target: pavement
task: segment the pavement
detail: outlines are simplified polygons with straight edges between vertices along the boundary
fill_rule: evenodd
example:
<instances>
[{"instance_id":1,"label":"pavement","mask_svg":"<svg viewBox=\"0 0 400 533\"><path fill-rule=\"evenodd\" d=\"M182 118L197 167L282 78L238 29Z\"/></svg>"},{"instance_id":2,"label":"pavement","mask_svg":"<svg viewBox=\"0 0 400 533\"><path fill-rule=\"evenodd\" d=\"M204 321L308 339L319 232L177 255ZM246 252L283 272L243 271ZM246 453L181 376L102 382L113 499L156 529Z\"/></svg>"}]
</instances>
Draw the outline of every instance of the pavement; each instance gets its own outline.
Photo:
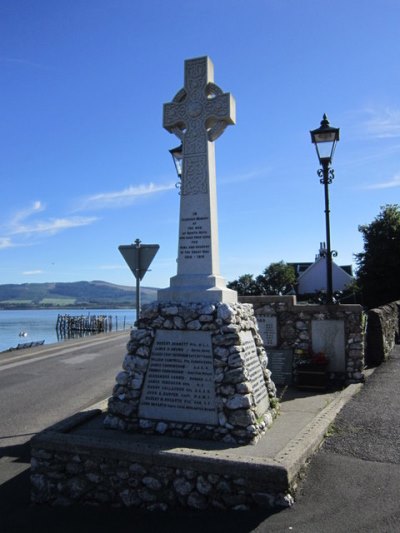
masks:
<instances>
[{"instance_id":1,"label":"pavement","mask_svg":"<svg viewBox=\"0 0 400 533\"><path fill-rule=\"evenodd\" d=\"M44 506L32 506L29 502L29 450L27 446L8 451L7 455L15 458L12 466L16 473L0 485L0 532L27 531L74 531L79 525L82 531L127 531L134 523L135 531L208 531L263 531L270 532L291 531L310 533L352 531L400 531L399 501L400 497L400 427L399 423L400 399L398 383L400 375L400 347L396 346L390 360L375 371L368 370L366 385L351 385L344 390L319 393L305 392L290 388L282 391L281 413L263 441L250 447L253 459L284 468L292 485L296 485L298 476L305 479L299 483L294 507L280 512L260 511L237 513L202 512L200 521L196 512L180 512L144 514L132 509L73 508L55 509ZM242 447L218 452L231 456L228 461L248 460ZM91 431L101 431L93 417ZM80 438L84 438L85 428L81 428ZM371 501L366 510L365 503L369 497ZM209 450L211 455L215 455L216 450ZM323 448L318 450L324 440Z\"/></svg>"}]
</instances>

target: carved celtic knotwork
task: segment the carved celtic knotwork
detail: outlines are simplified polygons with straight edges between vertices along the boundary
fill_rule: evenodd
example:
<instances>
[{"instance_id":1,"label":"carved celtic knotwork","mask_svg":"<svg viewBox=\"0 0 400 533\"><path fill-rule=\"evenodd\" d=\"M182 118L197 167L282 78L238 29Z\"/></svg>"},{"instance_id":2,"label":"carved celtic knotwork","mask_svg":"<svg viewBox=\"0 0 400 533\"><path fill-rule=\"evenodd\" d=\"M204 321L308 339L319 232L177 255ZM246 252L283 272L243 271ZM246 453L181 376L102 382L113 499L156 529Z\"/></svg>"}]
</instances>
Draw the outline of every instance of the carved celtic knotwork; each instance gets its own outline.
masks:
<instances>
[{"instance_id":1,"label":"carved celtic knotwork","mask_svg":"<svg viewBox=\"0 0 400 533\"><path fill-rule=\"evenodd\" d=\"M181 129L177 127L169 129L171 130L169 131L174 134L183 142L184 138L184 128Z\"/></svg>"},{"instance_id":2,"label":"carved celtic knotwork","mask_svg":"<svg viewBox=\"0 0 400 533\"><path fill-rule=\"evenodd\" d=\"M184 145L184 150L186 155L206 154L207 150L207 139L204 135L197 131L193 128L190 136L185 136Z\"/></svg>"},{"instance_id":3,"label":"carved celtic knotwork","mask_svg":"<svg viewBox=\"0 0 400 533\"><path fill-rule=\"evenodd\" d=\"M163 126L181 140L183 147L183 160L184 174L182 178L182 194L194 194L194 191L203 192L208 189L208 184L194 185L193 180L197 179L201 181L208 178L208 142L214 142L229 124L235 124L235 102L229 93L225 93L213 82L213 67L211 61L206 57L196 59L185 61L185 80L184 87L176 94L171 103L164 105ZM201 172L199 166L201 160L204 167ZM186 184L187 179L190 183Z\"/></svg>"},{"instance_id":4,"label":"carved celtic knotwork","mask_svg":"<svg viewBox=\"0 0 400 533\"><path fill-rule=\"evenodd\" d=\"M183 195L199 194L208 192L208 183L207 160L206 156L197 156L193 157L187 157L185 160L184 174L182 182L181 193Z\"/></svg>"},{"instance_id":5,"label":"carved celtic knotwork","mask_svg":"<svg viewBox=\"0 0 400 533\"><path fill-rule=\"evenodd\" d=\"M185 89L183 88L176 93L176 94L173 99L173 102L179 103L183 101L186 98L187 94Z\"/></svg>"},{"instance_id":6,"label":"carved celtic knotwork","mask_svg":"<svg viewBox=\"0 0 400 533\"><path fill-rule=\"evenodd\" d=\"M206 89L206 93L208 97L208 98L212 98L218 95L222 95L223 93L219 86L218 86L214 83L211 82L207 84Z\"/></svg>"}]
</instances>

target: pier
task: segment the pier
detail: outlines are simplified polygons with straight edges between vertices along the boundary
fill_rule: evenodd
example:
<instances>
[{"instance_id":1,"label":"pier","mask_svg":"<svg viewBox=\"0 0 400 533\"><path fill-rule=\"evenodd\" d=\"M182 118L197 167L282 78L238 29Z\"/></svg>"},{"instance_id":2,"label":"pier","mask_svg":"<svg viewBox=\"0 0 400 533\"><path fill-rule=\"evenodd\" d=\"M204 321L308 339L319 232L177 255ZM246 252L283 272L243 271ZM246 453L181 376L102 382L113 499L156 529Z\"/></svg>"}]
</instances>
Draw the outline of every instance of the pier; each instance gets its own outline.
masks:
<instances>
[{"instance_id":1,"label":"pier","mask_svg":"<svg viewBox=\"0 0 400 533\"><path fill-rule=\"evenodd\" d=\"M111 315L82 315L78 316L64 315L59 314L57 318L56 329L57 333L61 336L69 336L75 333L81 334L88 333L101 333L113 331L113 323ZM117 317L116 319L115 329L118 329Z\"/></svg>"}]
</instances>

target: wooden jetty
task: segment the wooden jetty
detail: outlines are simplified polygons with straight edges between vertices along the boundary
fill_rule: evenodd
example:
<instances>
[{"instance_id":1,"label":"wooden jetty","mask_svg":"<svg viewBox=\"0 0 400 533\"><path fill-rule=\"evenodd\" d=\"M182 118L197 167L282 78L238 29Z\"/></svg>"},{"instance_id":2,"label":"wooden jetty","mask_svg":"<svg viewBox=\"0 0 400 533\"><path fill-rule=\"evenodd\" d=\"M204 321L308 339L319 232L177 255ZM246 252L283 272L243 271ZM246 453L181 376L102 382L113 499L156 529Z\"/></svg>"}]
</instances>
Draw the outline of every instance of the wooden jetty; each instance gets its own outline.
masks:
<instances>
[{"instance_id":1,"label":"wooden jetty","mask_svg":"<svg viewBox=\"0 0 400 533\"><path fill-rule=\"evenodd\" d=\"M67 335L75 333L99 333L112 331L112 316L102 315L82 315L78 316L64 315L59 314L57 318L56 329L57 333L61 335Z\"/></svg>"}]
</instances>

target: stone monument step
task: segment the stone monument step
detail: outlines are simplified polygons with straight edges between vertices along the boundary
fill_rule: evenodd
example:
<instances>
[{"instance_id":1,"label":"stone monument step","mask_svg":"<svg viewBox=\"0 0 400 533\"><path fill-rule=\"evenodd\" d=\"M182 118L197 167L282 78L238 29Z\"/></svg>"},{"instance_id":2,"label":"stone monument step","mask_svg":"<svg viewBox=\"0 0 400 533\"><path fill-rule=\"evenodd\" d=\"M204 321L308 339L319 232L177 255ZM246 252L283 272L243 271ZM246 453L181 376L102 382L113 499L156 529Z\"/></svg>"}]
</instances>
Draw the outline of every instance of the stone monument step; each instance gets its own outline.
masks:
<instances>
[{"instance_id":1,"label":"stone monument step","mask_svg":"<svg viewBox=\"0 0 400 533\"><path fill-rule=\"evenodd\" d=\"M93 409L78 414L44 431L32 439L32 500L37 503L49 503L54 505L83 504L119 505L150 510L164 510L175 508L240 510L255 508L269 508L291 505L298 475L310 457L319 446L329 426L343 406L361 388L362 384L354 384L341 391L313 395L290 388L286 391L280 415L274 424L256 445L230 446L223 443L105 430L103 422L105 414L101 409Z\"/></svg>"}]
</instances>

